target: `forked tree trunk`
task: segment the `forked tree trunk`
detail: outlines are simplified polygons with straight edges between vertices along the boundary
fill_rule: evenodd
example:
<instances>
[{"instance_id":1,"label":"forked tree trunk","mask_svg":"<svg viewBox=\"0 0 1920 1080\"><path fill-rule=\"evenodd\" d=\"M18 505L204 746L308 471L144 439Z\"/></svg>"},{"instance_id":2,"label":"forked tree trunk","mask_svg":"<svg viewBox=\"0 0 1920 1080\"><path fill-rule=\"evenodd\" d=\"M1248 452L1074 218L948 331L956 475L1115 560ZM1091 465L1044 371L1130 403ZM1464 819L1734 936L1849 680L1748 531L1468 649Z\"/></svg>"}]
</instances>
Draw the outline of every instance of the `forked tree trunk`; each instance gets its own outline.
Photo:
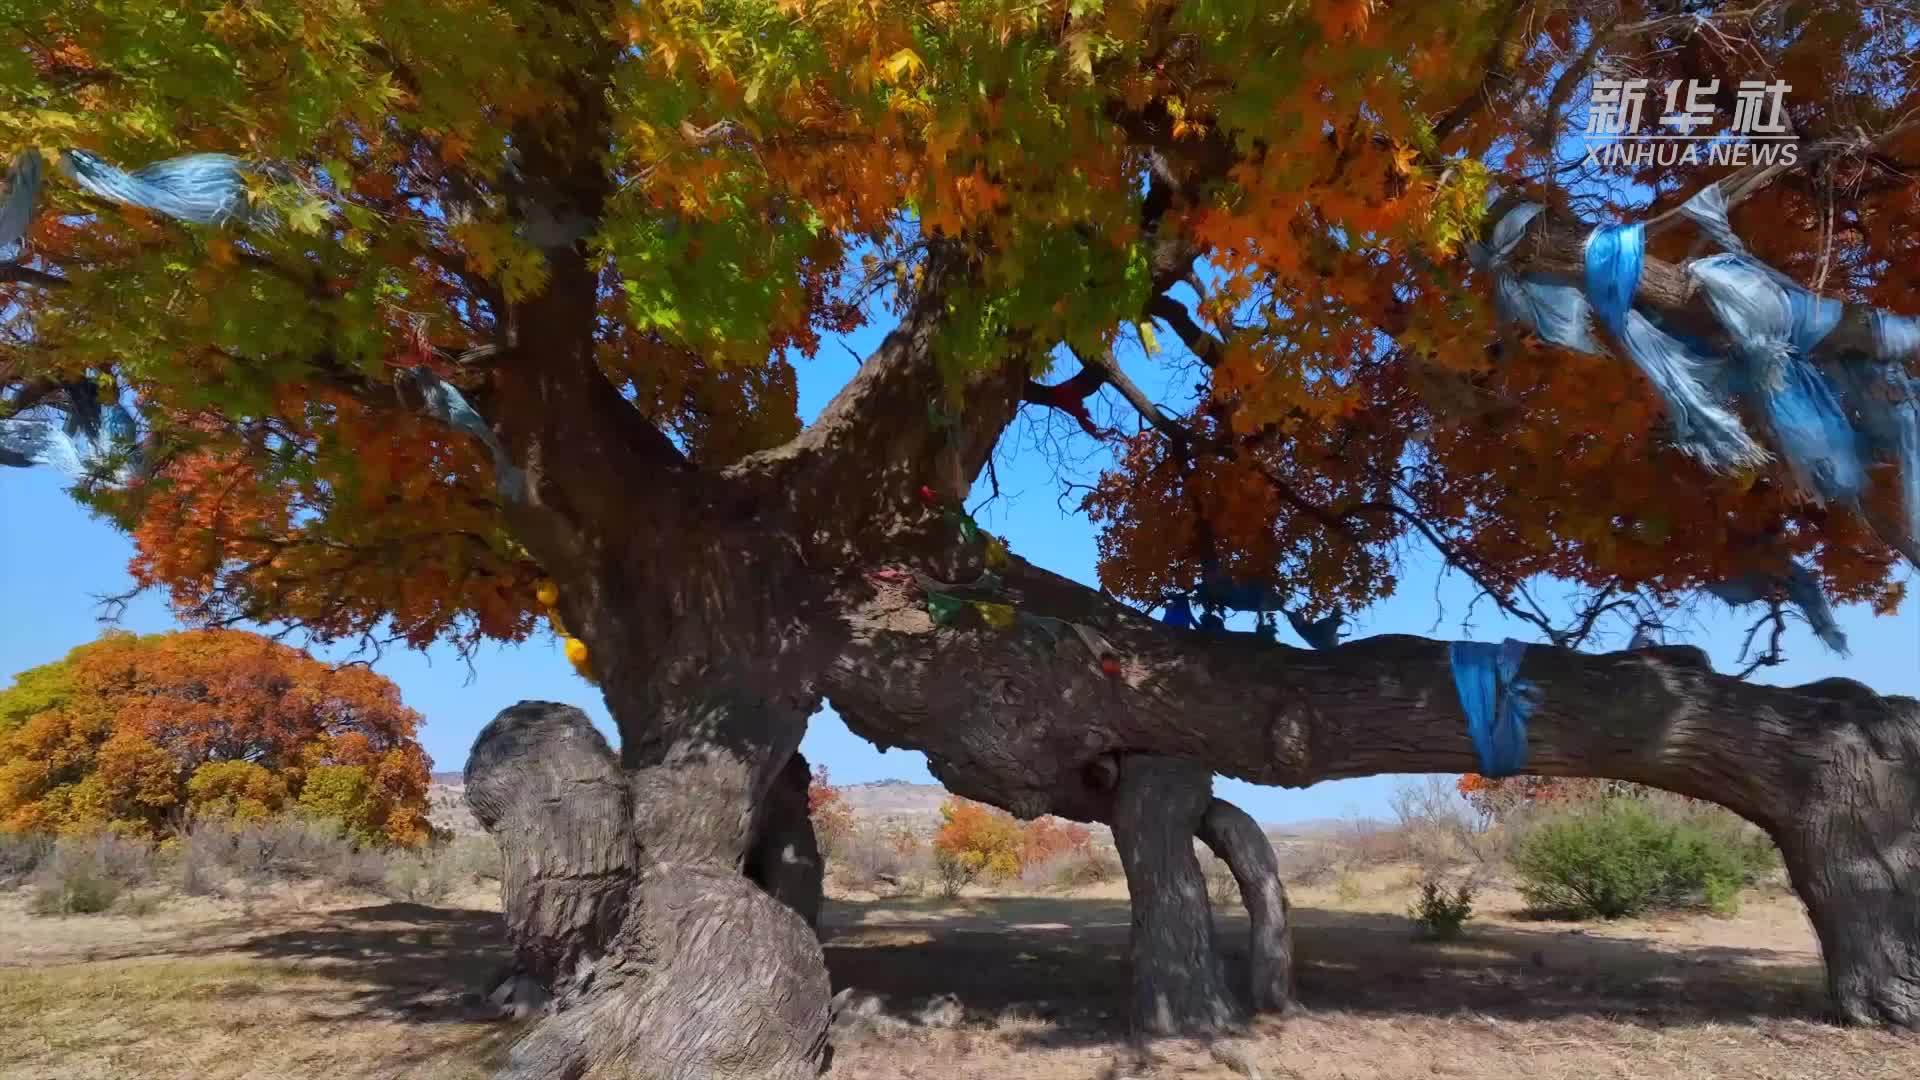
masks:
<instances>
[{"instance_id":1,"label":"forked tree trunk","mask_svg":"<svg viewBox=\"0 0 1920 1080\"><path fill-rule=\"evenodd\" d=\"M1250 920L1249 946L1250 1002L1255 1010L1285 1011L1292 1002L1292 935L1288 901L1271 841L1253 818L1232 803L1214 797L1207 808L1197 835L1231 870Z\"/></svg>"},{"instance_id":2,"label":"forked tree trunk","mask_svg":"<svg viewBox=\"0 0 1920 1080\"><path fill-rule=\"evenodd\" d=\"M1128 755L1121 760L1111 825L1131 897L1131 1018L1135 1031L1147 1034L1207 1032L1236 1025L1243 1019L1240 1007L1227 985L1222 960L1217 950L1211 909L1193 843L1210 801L1211 772L1197 763L1144 755Z\"/></svg>"},{"instance_id":3,"label":"forked tree trunk","mask_svg":"<svg viewBox=\"0 0 1920 1080\"><path fill-rule=\"evenodd\" d=\"M685 695L656 699L657 731L675 735L638 749L611 780L612 757L563 753L578 765L555 771L551 747L588 744L578 711L519 706L488 727L470 767L510 865L538 865L546 882L580 883L620 877L599 864L572 862L579 847L557 830L629 839L637 856L616 915L576 921L600 941L573 954L598 958L576 976L562 970L551 1014L514 1045L501 1076L528 1080L589 1075L667 1080L798 1080L818 1074L827 1056L828 985L821 949L808 920L743 873L768 790L787 764L805 717L787 715L811 702L755 695L744 669L690 671ZM510 892L510 926L527 925L531 914L517 909L534 893ZM489 783L487 777L539 777L541 782ZM601 794L616 783L626 797L616 800ZM791 804L791 783L777 800Z\"/></svg>"}]
</instances>

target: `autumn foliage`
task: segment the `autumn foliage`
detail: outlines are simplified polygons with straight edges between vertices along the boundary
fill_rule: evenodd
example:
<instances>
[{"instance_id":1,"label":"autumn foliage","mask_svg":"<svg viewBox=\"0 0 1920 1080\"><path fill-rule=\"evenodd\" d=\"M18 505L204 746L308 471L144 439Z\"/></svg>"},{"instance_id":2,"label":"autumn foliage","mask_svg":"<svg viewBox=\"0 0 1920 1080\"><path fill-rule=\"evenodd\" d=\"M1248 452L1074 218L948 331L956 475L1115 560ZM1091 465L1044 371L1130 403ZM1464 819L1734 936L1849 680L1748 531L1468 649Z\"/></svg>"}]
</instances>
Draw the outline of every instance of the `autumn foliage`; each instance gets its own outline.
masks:
<instances>
[{"instance_id":1,"label":"autumn foliage","mask_svg":"<svg viewBox=\"0 0 1920 1080\"><path fill-rule=\"evenodd\" d=\"M362 666L332 668L298 650L245 631L209 630L142 636L115 632L72 651L63 660L23 672L0 696L0 829L15 832L84 832L102 829L144 836L159 836L198 817L257 819L296 811L333 820L360 843L413 845L430 837L425 811L430 762L414 737L421 717L401 703L397 686Z\"/></svg>"},{"instance_id":2,"label":"autumn foliage","mask_svg":"<svg viewBox=\"0 0 1920 1080\"><path fill-rule=\"evenodd\" d=\"M950 893L975 880L1003 881L1019 876L1024 869L1085 848L1091 839L1087 827L1046 816L1023 824L1005 812L985 804L958 797L948 797L940 807L941 823L932 839L937 872Z\"/></svg>"},{"instance_id":3,"label":"autumn foliage","mask_svg":"<svg viewBox=\"0 0 1920 1080\"><path fill-rule=\"evenodd\" d=\"M1511 819L1526 811L1542 808L1557 809L1585 801L1617 796L1646 796L1652 789L1628 782L1608 779L1520 775L1502 778L1492 778L1468 772L1456 781L1457 790L1477 812L1492 821Z\"/></svg>"},{"instance_id":4,"label":"autumn foliage","mask_svg":"<svg viewBox=\"0 0 1920 1080\"><path fill-rule=\"evenodd\" d=\"M1037 380L1068 347L1089 358L1139 347L1192 387L1160 420L1100 430L1113 461L1083 503L1100 530L1100 584L1143 607L1194 588L1210 564L1273 588L1301 611L1356 610L1394 591L1411 547L1434 547L1501 598L1541 575L1667 607L1686 591L1803 558L1832 599L1894 610L1904 593L1899 560L1858 514L1805 497L1779 462L1732 477L1708 473L1674 449L1659 401L1631 362L1573 354L1498 330L1486 278L1465 257L1494 186L1567 205L1587 220L1647 220L1729 171L1706 157L1634 166L1583 161L1581 103L1594 72L1630 72L1650 84L1713 83L1716 121L1695 138L1727 136L1736 84L1774 78L1791 85L1787 121L1804 143L1856 140L1860 149L1768 180L1736 207L1734 224L1761 260L1838 299L1920 314L1920 190L1913 4L1703 2L1678 16L1647 2L1171 2L680 2L556 8L510 1L356 4L279 0L156 22L142 4L43 4L3 33L17 62L0 75L0 143L86 148L132 164L209 149L268 163L250 193L281 228L183 229L49 184L18 274L0 283L8 391L111 373L138 394L155 467L125 490L92 493L136 538L135 574L195 619L288 618L334 638L390 625L412 644L524 638L541 618L538 566L506 529L485 451L399 402L396 371L431 366L485 403L510 307L540 296L551 270L510 193L525 128L593 101L605 123L559 154L604 163L609 194L586 239L598 288L590 345L608 382L697 466L724 465L798 431L796 364L913 291L933 240L964 249L970 276L946 297L941 364L957 381L1005 362L1010 341L1028 342ZM1894 469L1873 468L1867 510L1897 505ZM1183 240L1177 300L1156 243ZM1652 254L1682 259L1697 237L1668 233Z\"/></svg>"},{"instance_id":5,"label":"autumn foliage","mask_svg":"<svg viewBox=\"0 0 1920 1080\"><path fill-rule=\"evenodd\" d=\"M808 789L808 809L815 831L817 844L823 856L831 857L851 834L854 826L853 810L840 788L832 784L827 766L814 766Z\"/></svg>"}]
</instances>

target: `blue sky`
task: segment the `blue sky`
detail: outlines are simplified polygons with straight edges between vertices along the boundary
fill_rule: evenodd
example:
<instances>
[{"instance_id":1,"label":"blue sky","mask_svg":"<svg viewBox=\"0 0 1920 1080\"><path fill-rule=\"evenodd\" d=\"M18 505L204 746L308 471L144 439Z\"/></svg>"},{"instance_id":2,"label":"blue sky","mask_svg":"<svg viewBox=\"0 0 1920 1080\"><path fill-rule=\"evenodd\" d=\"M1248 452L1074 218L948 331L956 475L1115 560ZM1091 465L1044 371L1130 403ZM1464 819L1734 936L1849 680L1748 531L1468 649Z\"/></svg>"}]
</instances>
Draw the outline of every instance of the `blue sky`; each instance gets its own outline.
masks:
<instances>
[{"instance_id":1,"label":"blue sky","mask_svg":"<svg viewBox=\"0 0 1920 1080\"><path fill-rule=\"evenodd\" d=\"M0 678L59 657L100 633L98 597L128 589L129 541L113 527L90 517L65 495L60 477L47 470L0 469L0 592L7 615L0 623ZM545 699L579 704L613 734L597 690L575 677L554 640L544 635L517 647L485 646L471 669L448 649L388 652L375 667L399 685L407 702L427 717L421 739L440 770L459 770L475 733L500 709L520 699ZM1016 553L1055 571L1092 584L1096 536L1072 499L1060 499L1055 468L1067 468L1083 481L1093 476L1106 457L1083 438L1039 453L1035 446L1065 437L1071 423L1030 413L1003 440L997 469L1002 497L977 512L983 526L1006 537ZM1787 686L1833 676L1851 677L1885 693L1920 695L1920 606L1910 600L1895 617L1876 619L1865 609L1844 609L1838 613L1853 649L1850 659L1827 653L1799 621L1789 624L1789 662L1758 677ZM1392 632L1494 640L1507 635L1537 640L1524 624L1512 623L1483 601L1462 628L1474 590L1458 574L1442 575L1438 560L1421 551L1411 558L1398 593L1349 624L1350 637ZM1374 777L1284 791L1224 780L1219 789L1263 821L1282 822L1353 815L1385 816L1394 778ZM815 719L802 746L811 761L827 765L838 783L895 778L931 783L922 755L900 749L881 753L826 713ZM799 363L802 416L814 416L881 336L877 326L824 346L816 358ZM1711 600L1699 603L1686 639L1707 649L1721 670L1731 669L1748 619ZM1176 405L1193 379L1135 350L1121 359L1146 391ZM160 596L148 594L128 606L120 626L148 633L175 626ZM346 658L348 648L318 649L323 656Z\"/></svg>"}]
</instances>

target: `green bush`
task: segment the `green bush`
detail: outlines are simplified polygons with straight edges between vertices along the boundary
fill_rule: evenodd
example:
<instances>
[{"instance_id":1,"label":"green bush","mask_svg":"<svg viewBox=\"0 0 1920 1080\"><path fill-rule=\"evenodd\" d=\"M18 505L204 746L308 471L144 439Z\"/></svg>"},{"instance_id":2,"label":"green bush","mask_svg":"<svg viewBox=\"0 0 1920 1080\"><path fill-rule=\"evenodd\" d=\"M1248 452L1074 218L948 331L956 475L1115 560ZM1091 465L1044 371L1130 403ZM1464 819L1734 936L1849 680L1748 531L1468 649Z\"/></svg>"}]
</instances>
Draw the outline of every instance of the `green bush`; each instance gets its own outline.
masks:
<instances>
[{"instance_id":1,"label":"green bush","mask_svg":"<svg viewBox=\"0 0 1920 1080\"><path fill-rule=\"evenodd\" d=\"M1438 881L1429 879L1421 882L1419 897L1411 907L1409 914L1418 936L1439 940L1451 940L1458 937L1465 922L1472 916L1474 892L1470 884L1463 883L1450 890Z\"/></svg>"},{"instance_id":2,"label":"green bush","mask_svg":"<svg viewBox=\"0 0 1920 1080\"><path fill-rule=\"evenodd\" d=\"M1652 800L1627 796L1604 798L1540 822L1521 839L1513 858L1523 896L1538 913L1615 918L1655 908L1703 904L1724 915L1737 909L1739 890L1777 858L1770 844L1723 810L1674 808Z\"/></svg>"}]
</instances>

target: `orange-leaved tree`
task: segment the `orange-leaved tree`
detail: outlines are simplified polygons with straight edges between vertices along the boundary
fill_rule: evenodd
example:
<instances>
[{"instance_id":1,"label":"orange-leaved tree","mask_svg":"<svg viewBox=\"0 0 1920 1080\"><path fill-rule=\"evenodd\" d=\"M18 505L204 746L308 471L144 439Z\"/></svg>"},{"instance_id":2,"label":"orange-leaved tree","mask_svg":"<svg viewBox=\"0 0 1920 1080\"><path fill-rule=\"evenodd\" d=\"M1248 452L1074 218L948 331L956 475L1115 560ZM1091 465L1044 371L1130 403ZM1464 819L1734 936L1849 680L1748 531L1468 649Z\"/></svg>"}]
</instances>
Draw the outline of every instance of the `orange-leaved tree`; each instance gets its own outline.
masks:
<instances>
[{"instance_id":1,"label":"orange-leaved tree","mask_svg":"<svg viewBox=\"0 0 1920 1080\"><path fill-rule=\"evenodd\" d=\"M1040 865L1065 855L1081 852L1087 849L1091 842L1091 830L1081 823L1063 820L1052 816L1044 816L1022 824L1021 833L1020 863L1023 869Z\"/></svg>"},{"instance_id":2,"label":"orange-leaved tree","mask_svg":"<svg viewBox=\"0 0 1920 1080\"><path fill-rule=\"evenodd\" d=\"M956 895L962 887L979 879L1004 880L1017 876L1022 868L1022 833L1019 822L1004 811L986 804L958 797L948 797L940 807L941 822L932 840L936 869L943 891L950 895Z\"/></svg>"},{"instance_id":3,"label":"orange-leaved tree","mask_svg":"<svg viewBox=\"0 0 1920 1080\"><path fill-rule=\"evenodd\" d=\"M0 830L78 832L104 829L153 837L200 816L257 819L295 810L334 821L362 843L414 845L430 838L426 796L430 762L414 737L421 716L402 704L396 685L362 666L331 667L298 650L251 632L204 630L141 636L115 632L73 650L64 659L23 672L0 695Z\"/></svg>"},{"instance_id":4,"label":"orange-leaved tree","mask_svg":"<svg viewBox=\"0 0 1920 1080\"><path fill-rule=\"evenodd\" d=\"M823 857L831 857L853 831L854 825L853 810L841 789L831 783L828 767L822 765L815 766L810 776L807 797L809 815L817 838L818 849Z\"/></svg>"}]
</instances>

